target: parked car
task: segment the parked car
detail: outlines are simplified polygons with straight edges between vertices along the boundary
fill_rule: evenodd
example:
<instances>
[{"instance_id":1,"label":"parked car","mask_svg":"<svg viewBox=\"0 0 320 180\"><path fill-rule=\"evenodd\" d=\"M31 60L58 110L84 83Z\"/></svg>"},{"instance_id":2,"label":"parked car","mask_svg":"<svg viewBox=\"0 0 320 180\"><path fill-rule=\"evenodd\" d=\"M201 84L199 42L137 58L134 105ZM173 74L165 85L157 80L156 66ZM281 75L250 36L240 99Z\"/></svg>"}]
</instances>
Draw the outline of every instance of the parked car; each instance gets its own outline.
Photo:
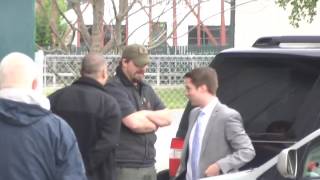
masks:
<instances>
[{"instance_id":1,"label":"parked car","mask_svg":"<svg viewBox=\"0 0 320 180\"><path fill-rule=\"evenodd\" d=\"M314 36L280 36L278 37L264 37L257 40L252 47L244 49L230 49L220 52L213 60L210 66L216 69L219 79L219 88L217 94L221 102L239 111L243 118L244 127L252 140L256 151L256 155L255 159L242 168L240 174L246 174L254 168L265 168L265 162L270 164L267 169L258 179L285 179L276 169L277 155L284 149L289 147L320 127L320 41L320 37ZM169 172L164 171L159 173L158 179L168 179L168 174L173 177L178 167L178 163L181 150L181 144L186 133L188 125L188 115L192 107L188 104L182 117L176 136L171 145L172 151L170 155ZM298 167L304 167L303 163L308 156L309 148L309 144L308 147L301 147L296 151L299 157L297 161ZM304 170L298 169L296 177L303 177Z\"/></svg>"},{"instance_id":2,"label":"parked car","mask_svg":"<svg viewBox=\"0 0 320 180\"><path fill-rule=\"evenodd\" d=\"M319 167L320 159L320 129L318 129L290 147L283 150L276 156L270 159L269 161L258 167L253 169L223 175L214 177L210 177L199 179L202 180L246 180L269 179L275 180L282 179L299 179L303 180L320 179L320 165ZM277 169L281 176L271 176L267 173L276 165ZM305 151L302 156L298 155L301 151ZM300 150L303 148L305 150Z\"/></svg>"}]
</instances>

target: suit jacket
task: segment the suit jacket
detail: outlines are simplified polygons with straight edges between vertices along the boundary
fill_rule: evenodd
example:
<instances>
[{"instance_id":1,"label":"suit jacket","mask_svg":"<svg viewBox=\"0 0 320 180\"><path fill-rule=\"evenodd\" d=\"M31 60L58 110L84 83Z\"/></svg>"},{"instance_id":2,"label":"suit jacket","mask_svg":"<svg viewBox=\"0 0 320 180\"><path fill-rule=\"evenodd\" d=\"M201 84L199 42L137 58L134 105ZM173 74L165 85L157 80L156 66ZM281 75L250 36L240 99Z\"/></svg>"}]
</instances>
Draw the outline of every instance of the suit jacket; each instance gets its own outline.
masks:
<instances>
[{"instance_id":1,"label":"suit jacket","mask_svg":"<svg viewBox=\"0 0 320 180\"><path fill-rule=\"evenodd\" d=\"M200 177L205 177L205 171L211 164L218 163L223 174L237 171L242 166L253 159L255 155L255 151L250 139L243 127L241 115L236 110L232 109L225 105L218 102L213 110L205 131L204 135L199 159ZM190 112L189 121L189 125L185 140L184 148L182 154L181 162L176 179L185 179L185 174L187 169L188 153L189 142L190 134L200 112L200 108L195 108Z\"/></svg>"}]
</instances>

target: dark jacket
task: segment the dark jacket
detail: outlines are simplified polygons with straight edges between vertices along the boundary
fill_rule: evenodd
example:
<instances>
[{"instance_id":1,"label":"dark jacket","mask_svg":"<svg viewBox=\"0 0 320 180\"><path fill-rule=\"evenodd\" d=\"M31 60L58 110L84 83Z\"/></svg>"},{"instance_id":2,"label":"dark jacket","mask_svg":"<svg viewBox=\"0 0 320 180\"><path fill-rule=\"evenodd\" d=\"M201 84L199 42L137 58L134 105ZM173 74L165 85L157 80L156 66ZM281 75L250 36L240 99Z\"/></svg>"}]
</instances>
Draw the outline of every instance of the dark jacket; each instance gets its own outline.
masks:
<instances>
[{"instance_id":1,"label":"dark jacket","mask_svg":"<svg viewBox=\"0 0 320 180\"><path fill-rule=\"evenodd\" d=\"M57 91L53 94L49 96L52 111L65 119L75 131L75 134L79 143L80 150L85 163L88 177L92 180L115 180L115 150L118 144L120 129L120 109L115 99L106 93L103 86L93 79L86 77L81 77L70 86Z\"/></svg>"},{"instance_id":2,"label":"dark jacket","mask_svg":"<svg viewBox=\"0 0 320 180\"><path fill-rule=\"evenodd\" d=\"M86 180L84 167L75 137L71 128L63 120L52 113L44 109L37 105L32 105L4 99L0 99L0 179L5 180Z\"/></svg>"},{"instance_id":3,"label":"dark jacket","mask_svg":"<svg viewBox=\"0 0 320 180\"><path fill-rule=\"evenodd\" d=\"M133 85L127 78L119 67L118 67L116 71L117 73L114 79L108 82L106 88L107 92L116 98L120 107L123 118L137 111L142 110L157 110L164 109L165 107L159 98L155 93L151 86L143 82L140 83L138 88ZM122 167L150 167L154 165L155 161L155 150L154 146L156 139L155 133L151 133L139 134L132 131L124 125L122 123L121 130L120 143L116 155L117 164Z\"/></svg>"}]
</instances>

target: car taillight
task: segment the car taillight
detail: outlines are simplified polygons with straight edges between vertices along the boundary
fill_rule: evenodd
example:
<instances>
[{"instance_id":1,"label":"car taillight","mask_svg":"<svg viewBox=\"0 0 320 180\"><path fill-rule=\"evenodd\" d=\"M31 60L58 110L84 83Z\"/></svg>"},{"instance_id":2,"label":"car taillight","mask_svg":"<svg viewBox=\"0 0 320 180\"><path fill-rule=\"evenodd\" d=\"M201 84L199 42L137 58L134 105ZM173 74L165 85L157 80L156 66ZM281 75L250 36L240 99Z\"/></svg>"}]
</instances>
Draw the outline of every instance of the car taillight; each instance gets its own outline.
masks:
<instances>
[{"instance_id":1,"label":"car taillight","mask_svg":"<svg viewBox=\"0 0 320 180\"><path fill-rule=\"evenodd\" d=\"M183 148L184 140L185 139L179 138L173 138L171 142L170 150L169 161L169 174L171 177L175 176L180 163L180 160Z\"/></svg>"}]
</instances>

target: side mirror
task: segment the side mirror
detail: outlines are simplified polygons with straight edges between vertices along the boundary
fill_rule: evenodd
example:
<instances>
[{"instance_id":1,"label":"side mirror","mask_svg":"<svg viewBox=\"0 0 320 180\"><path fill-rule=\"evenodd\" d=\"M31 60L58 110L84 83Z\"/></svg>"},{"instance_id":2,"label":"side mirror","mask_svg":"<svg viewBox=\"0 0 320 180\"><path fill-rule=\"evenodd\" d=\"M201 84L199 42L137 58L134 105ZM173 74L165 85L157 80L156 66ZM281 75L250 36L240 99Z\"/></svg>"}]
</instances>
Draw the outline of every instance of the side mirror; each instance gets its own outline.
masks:
<instances>
[{"instance_id":1,"label":"side mirror","mask_svg":"<svg viewBox=\"0 0 320 180\"><path fill-rule=\"evenodd\" d=\"M281 175L286 178L295 178L297 174L297 161L298 163L297 156L297 151L295 150L289 149L285 149L281 151L282 152L278 155L277 168L278 170Z\"/></svg>"}]
</instances>

